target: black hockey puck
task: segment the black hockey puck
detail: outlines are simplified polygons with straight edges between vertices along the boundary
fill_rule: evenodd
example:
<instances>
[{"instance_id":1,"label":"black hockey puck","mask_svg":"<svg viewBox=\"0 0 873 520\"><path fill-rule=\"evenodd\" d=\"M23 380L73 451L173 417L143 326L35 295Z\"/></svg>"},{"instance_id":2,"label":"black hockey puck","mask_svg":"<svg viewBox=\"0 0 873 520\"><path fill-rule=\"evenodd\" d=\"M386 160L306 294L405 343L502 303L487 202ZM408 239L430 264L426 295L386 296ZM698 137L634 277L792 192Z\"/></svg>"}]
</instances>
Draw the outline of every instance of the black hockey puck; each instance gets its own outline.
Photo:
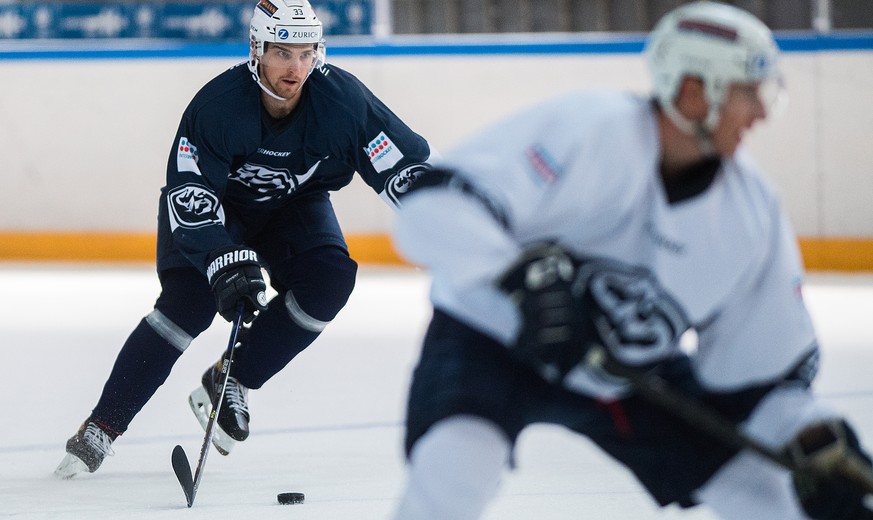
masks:
<instances>
[{"instance_id":1,"label":"black hockey puck","mask_svg":"<svg viewBox=\"0 0 873 520\"><path fill-rule=\"evenodd\" d=\"M280 493L276 496L279 503L284 505L291 504L299 504L304 502L305 497L303 493L295 492L288 492L284 493Z\"/></svg>"}]
</instances>

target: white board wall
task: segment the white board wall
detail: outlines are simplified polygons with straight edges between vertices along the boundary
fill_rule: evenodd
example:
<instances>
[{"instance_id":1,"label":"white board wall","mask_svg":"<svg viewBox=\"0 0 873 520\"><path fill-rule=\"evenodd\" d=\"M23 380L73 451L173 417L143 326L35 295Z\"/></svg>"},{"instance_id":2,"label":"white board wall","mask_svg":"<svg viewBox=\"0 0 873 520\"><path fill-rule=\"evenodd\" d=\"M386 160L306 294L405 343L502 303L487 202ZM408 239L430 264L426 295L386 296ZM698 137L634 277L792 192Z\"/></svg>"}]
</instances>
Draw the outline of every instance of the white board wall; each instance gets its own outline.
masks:
<instances>
[{"instance_id":1,"label":"white board wall","mask_svg":"<svg viewBox=\"0 0 873 520\"><path fill-rule=\"evenodd\" d=\"M206 81L240 60L225 58L0 60L0 171L4 187L0 192L0 231L75 231L154 232L158 192L164 181L166 160L180 115L191 97ZM873 238L873 51L851 51L786 53L782 56L790 102L781 116L750 134L749 147L779 189L800 236ZM477 55L341 56L330 61L356 74L402 118L441 151L447 151L470 134L517 109L577 88L610 87L645 93L649 86L642 60L637 54ZM392 213L363 183L357 182L333 196L346 233L385 233L391 228Z\"/></svg>"}]
</instances>

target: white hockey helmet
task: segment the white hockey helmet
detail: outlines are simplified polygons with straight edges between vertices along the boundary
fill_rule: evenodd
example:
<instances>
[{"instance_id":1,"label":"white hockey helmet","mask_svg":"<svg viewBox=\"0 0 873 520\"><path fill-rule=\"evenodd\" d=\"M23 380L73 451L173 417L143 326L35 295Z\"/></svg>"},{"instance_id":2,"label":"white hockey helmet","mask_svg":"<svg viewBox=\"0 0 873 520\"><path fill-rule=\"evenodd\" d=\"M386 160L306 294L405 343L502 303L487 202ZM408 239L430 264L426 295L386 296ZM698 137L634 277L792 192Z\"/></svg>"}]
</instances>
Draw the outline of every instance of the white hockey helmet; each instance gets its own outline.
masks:
<instances>
[{"instance_id":1,"label":"white hockey helmet","mask_svg":"<svg viewBox=\"0 0 873 520\"><path fill-rule=\"evenodd\" d=\"M679 128L688 133L709 135L718 122L721 108L729 86L733 83L760 83L759 96L769 114L783 97L782 79L777 64L778 50L771 31L763 22L744 10L729 5L704 0L684 5L668 13L657 23L646 44L645 53L652 77L655 96L664 111ZM703 82L710 111L702 124L693 123L680 114L674 104L682 79L689 76L699 78Z\"/></svg>"},{"instance_id":2,"label":"white hockey helmet","mask_svg":"<svg viewBox=\"0 0 873 520\"><path fill-rule=\"evenodd\" d=\"M273 97L284 100L271 92L261 83L258 69L259 63L264 54L266 43L301 44L312 44L316 52L316 57L309 72L324 65L326 58L325 43L322 24L308 0L260 0L254 9L250 25L250 35L252 51L248 64L253 77L263 90Z\"/></svg>"}]
</instances>

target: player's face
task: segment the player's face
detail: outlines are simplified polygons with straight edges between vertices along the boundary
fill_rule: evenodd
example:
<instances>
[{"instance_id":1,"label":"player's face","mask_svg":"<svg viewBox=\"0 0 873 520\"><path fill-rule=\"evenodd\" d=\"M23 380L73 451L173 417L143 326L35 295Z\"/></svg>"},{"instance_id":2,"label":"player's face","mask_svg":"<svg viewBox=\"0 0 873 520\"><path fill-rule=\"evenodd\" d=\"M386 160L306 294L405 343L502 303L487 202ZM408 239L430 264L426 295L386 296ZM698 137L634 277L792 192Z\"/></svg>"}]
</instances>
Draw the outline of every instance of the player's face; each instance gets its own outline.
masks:
<instances>
[{"instance_id":1,"label":"player's face","mask_svg":"<svg viewBox=\"0 0 873 520\"><path fill-rule=\"evenodd\" d=\"M735 83L730 86L721 109L720 118L712 134L713 143L717 153L723 156L729 156L733 154L742 141L745 133L758 121L766 117L767 113L761 93L761 85L757 83Z\"/></svg>"},{"instance_id":2,"label":"player's face","mask_svg":"<svg viewBox=\"0 0 873 520\"><path fill-rule=\"evenodd\" d=\"M269 43L266 48L260 60L261 67L260 72L262 82L276 94L287 99L295 99L300 95L301 89L311 70L316 59L316 52L312 44L296 45Z\"/></svg>"}]
</instances>

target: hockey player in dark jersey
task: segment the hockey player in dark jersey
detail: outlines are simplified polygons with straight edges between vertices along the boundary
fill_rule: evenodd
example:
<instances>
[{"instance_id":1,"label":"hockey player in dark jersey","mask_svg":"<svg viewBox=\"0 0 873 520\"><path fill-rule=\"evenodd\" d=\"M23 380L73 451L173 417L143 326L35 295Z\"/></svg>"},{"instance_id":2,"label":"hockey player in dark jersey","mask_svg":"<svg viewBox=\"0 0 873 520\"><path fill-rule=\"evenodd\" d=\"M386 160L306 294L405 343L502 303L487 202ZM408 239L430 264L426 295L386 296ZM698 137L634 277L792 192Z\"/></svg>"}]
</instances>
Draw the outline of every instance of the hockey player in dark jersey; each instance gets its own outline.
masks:
<instances>
[{"instance_id":1,"label":"hockey player in dark jersey","mask_svg":"<svg viewBox=\"0 0 873 520\"><path fill-rule=\"evenodd\" d=\"M112 450L111 445L166 379L176 361L196 337L210 325L217 312L230 322L241 303L248 326L241 331L216 429L215 444L223 454L248 436L247 390L259 388L313 341L346 303L354 285L357 265L350 257L327 192L348 185L355 171L391 206L428 166L431 149L426 140L412 131L351 73L326 63L322 25L307 0L260 0L251 19L251 58L215 77L197 93L182 116L168 161L166 185L161 190L158 219L157 272L163 289L152 312L143 318L122 347L96 406L66 446L67 454L55 474L68 478L84 471L94 472ZM203 374L201 385L189 396L192 410L205 425L223 358ZM267 302L263 267L279 296Z\"/></svg>"}]
</instances>

